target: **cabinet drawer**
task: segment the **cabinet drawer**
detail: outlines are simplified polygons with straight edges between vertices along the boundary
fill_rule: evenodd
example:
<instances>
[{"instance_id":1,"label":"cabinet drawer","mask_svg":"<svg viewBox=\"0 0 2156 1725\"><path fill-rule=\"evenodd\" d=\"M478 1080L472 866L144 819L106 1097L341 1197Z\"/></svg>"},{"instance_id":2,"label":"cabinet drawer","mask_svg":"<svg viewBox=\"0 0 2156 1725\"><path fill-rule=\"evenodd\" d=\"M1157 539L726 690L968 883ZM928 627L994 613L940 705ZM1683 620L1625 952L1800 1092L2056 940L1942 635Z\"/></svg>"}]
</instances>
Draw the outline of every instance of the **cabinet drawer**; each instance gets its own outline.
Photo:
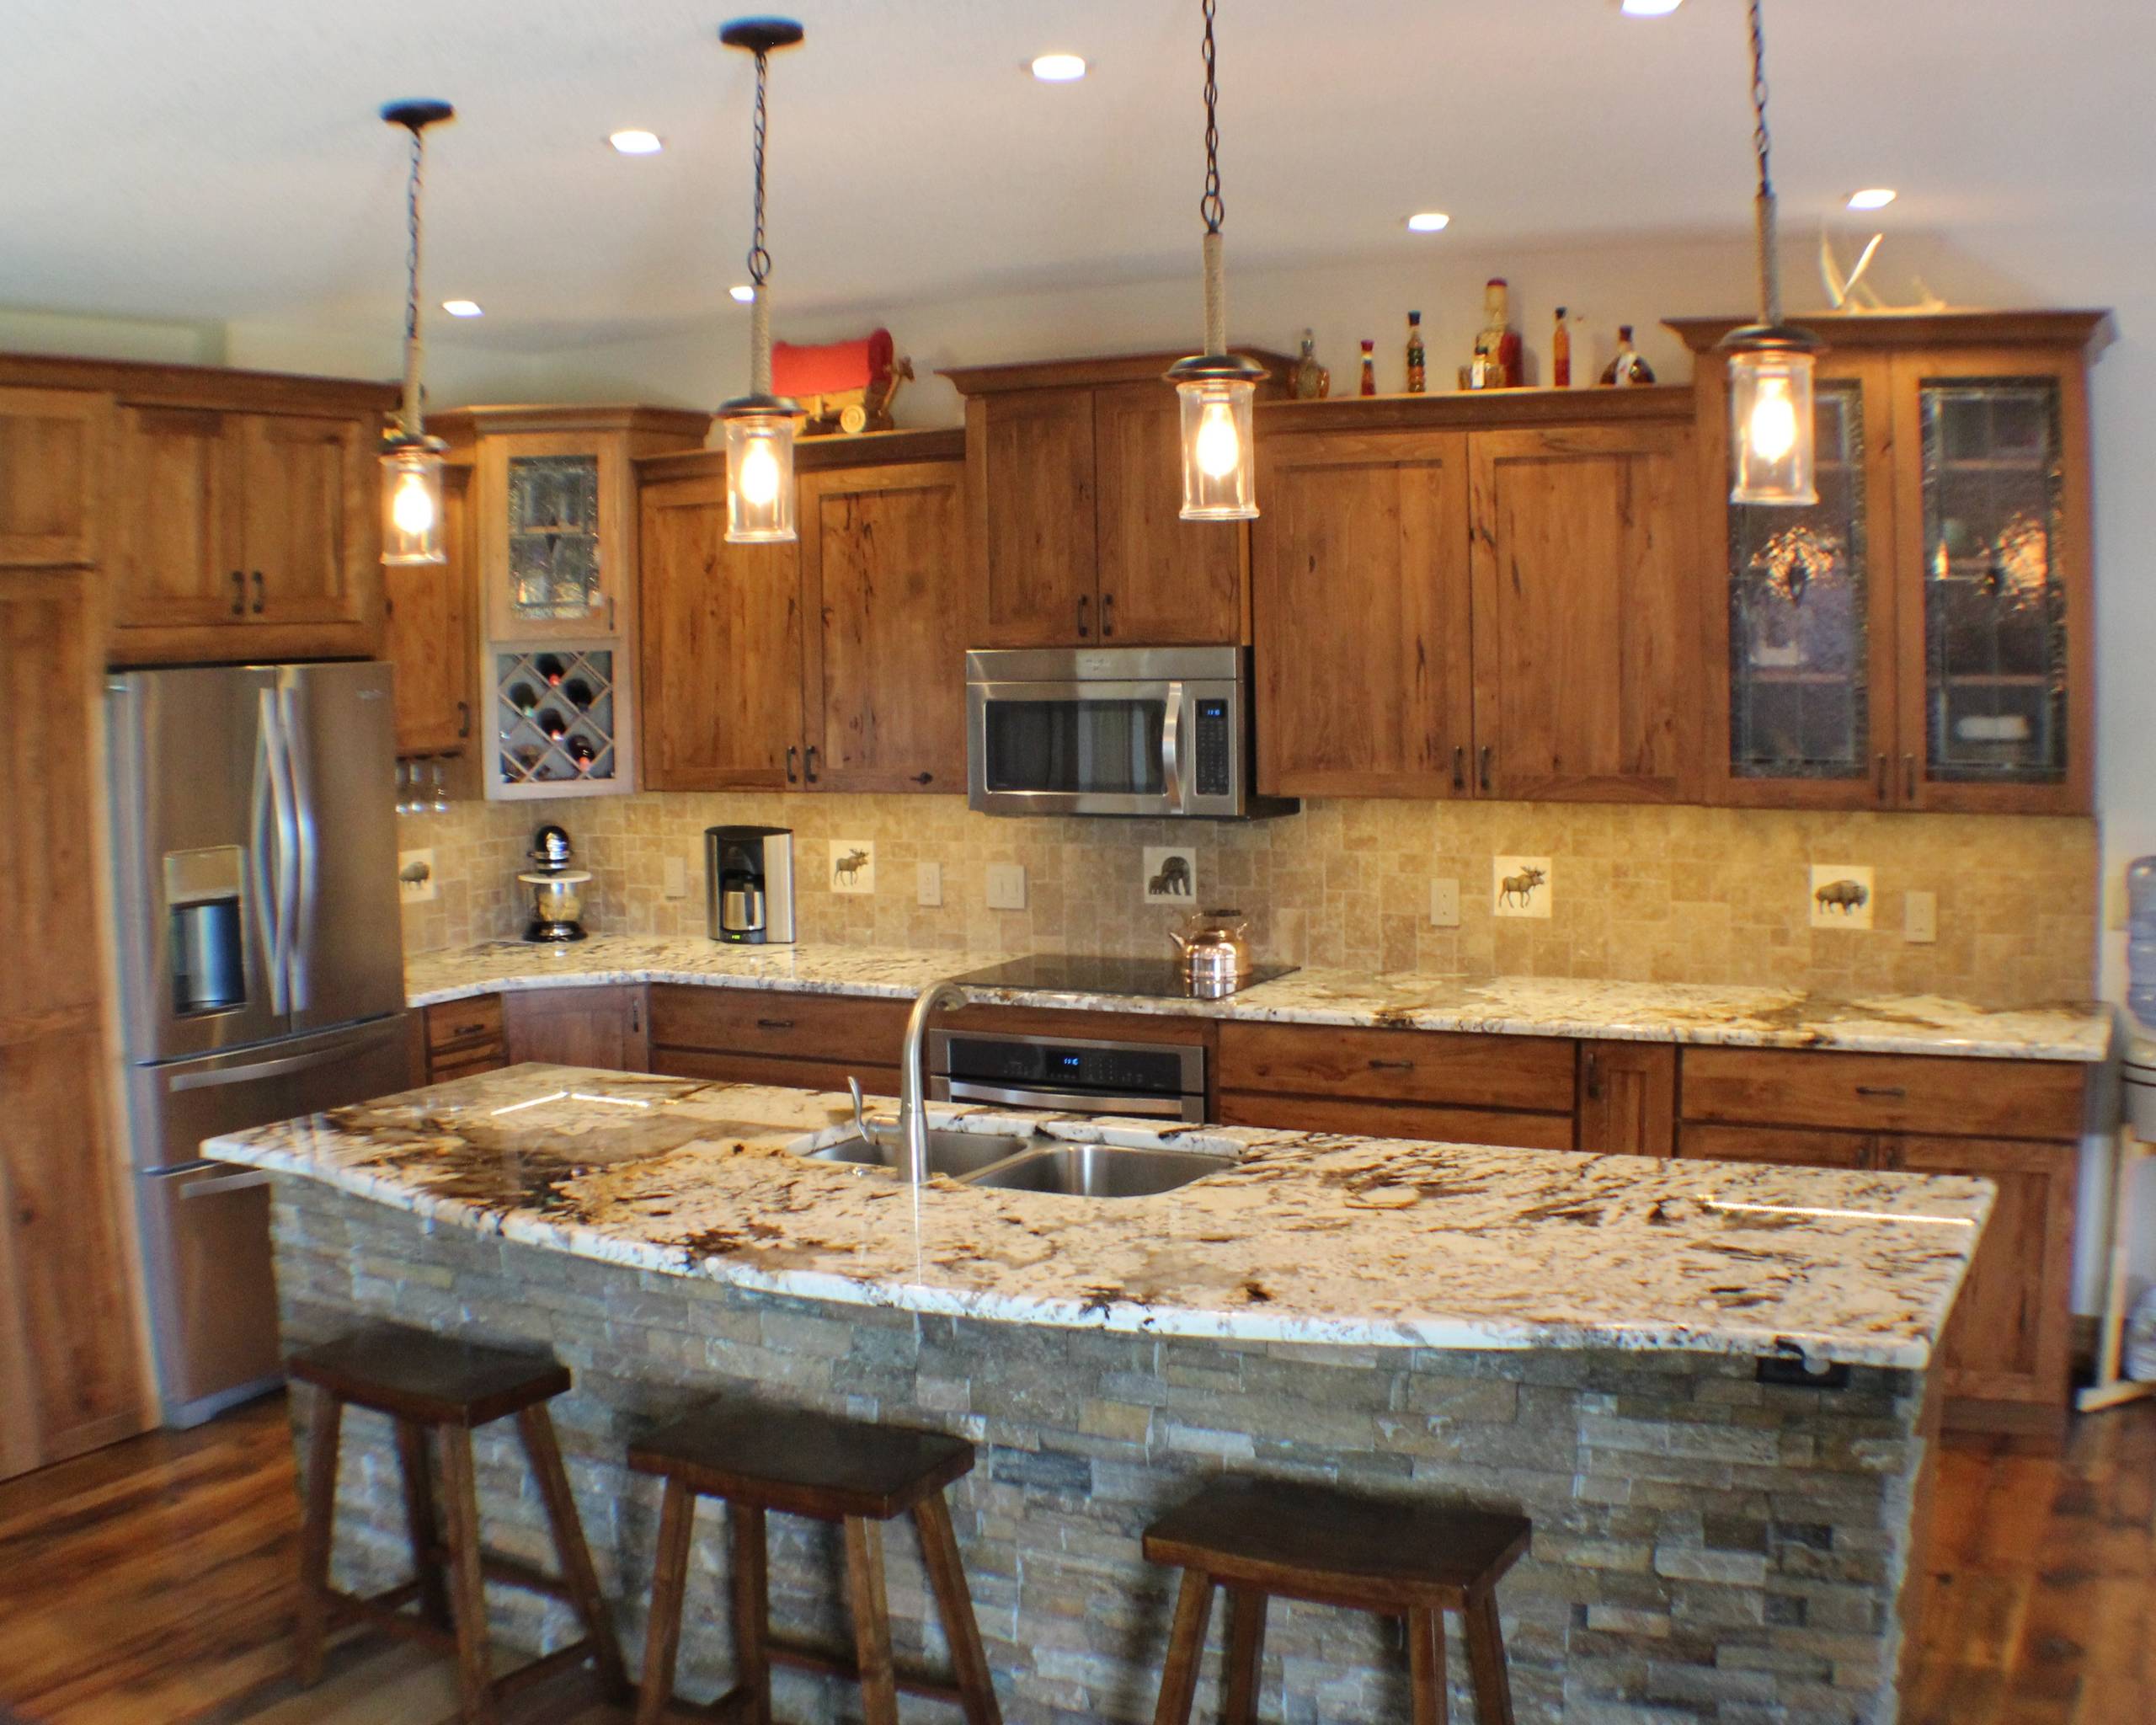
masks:
<instances>
[{"instance_id":1,"label":"cabinet drawer","mask_svg":"<svg viewBox=\"0 0 2156 1725\"><path fill-rule=\"evenodd\" d=\"M427 1077L429 1084L440 1084L474 1075L502 1069L509 1064L504 1049L499 1044L488 1044L469 1049L436 1053L430 1057Z\"/></svg>"},{"instance_id":2,"label":"cabinet drawer","mask_svg":"<svg viewBox=\"0 0 2156 1725\"><path fill-rule=\"evenodd\" d=\"M1819 1126L1865 1131L1886 1130L2054 1140L2078 1138L2082 1121L2084 1068L2071 1063L1794 1051L1700 1048L1685 1049L1681 1066L1681 1108L1684 1119Z\"/></svg>"},{"instance_id":3,"label":"cabinet drawer","mask_svg":"<svg viewBox=\"0 0 2156 1725\"><path fill-rule=\"evenodd\" d=\"M1563 1114L1569 1119L1574 1106L1576 1049L1569 1039L1463 1033L1230 1023L1220 1027L1219 1086L1222 1091L1258 1091Z\"/></svg>"},{"instance_id":4,"label":"cabinet drawer","mask_svg":"<svg viewBox=\"0 0 2156 1725\"><path fill-rule=\"evenodd\" d=\"M1677 1154L1681 1159L1805 1167L1856 1171L1879 1167L1878 1145L1870 1135L1829 1130L1687 1124L1679 1130Z\"/></svg>"},{"instance_id":5,"label":"cabinet drawer","mask_svg":"<svg viewBox=\"0 0 2156 1725\"><path fill-rule=\"evenodd\" d=\"M430 1006L424 1010L426 1041L430 1052L438 1055L443 1050L501 1041L504 1033L502 998L499 994L491 994Z\"/></svg>"},{"instance_id":6,"label":"cabinet drawer","mask_svg":"<svg viewBox=\"0 0 2156 1725\"><path fill-rule=\"evenodd\" d=\"M899 1075L897 1067L813 1060L793 1060L762 1055L718 1054L680 1049L654 1049L649 1065L654 1073L720 1082L776 1086L815 1091L844 1092L848 1077L857 1078L865 1094L891 1097L899 1095Z\"/></svg>"},{"instance_id":7,"label":"cabinet drawer","mask_svg":"<svg viewBox=\"0 0 2156 1725\"><path fill-rule=\"evenodd\" d=\"M1219 1124L1446 1143L1458 1143L1550 1151L1573 1149L1574 1127L1572 1114L1520 1113L1342 1098L1310 1097L1258 1093L1222 1093L1216 1110Z\"/></svg>"},{"instance_id":8,"label":"cabinet drawer","mask_svg":"<svg viewBox=\"0 0 2156 1725\"><path fill-rule=\"evenodd\" d=\"M649 1014L651 1045L728 1055L757 1055L896 1066L910 1001L679 985L657 985L651 989Z\"/></svg>"}]
</instances>

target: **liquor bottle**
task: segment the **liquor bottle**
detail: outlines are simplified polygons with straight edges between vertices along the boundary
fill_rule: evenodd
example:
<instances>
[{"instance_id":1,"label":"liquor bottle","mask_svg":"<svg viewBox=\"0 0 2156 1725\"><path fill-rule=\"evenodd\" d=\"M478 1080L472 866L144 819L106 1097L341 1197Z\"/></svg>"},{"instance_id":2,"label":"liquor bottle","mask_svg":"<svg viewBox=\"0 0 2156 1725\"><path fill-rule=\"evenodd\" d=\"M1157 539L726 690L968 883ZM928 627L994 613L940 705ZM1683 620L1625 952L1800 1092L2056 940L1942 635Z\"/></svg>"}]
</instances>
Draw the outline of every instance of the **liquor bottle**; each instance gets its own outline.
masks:
<instances>
[{"instance_id":1,"label":"liquor bottle","mask_svg":"<svg viewBox=\"0 0 2156 1725\"><path fill-rule=\"evenodd\" d=\"M543 654L534 661L534 670L551 686L559 686L566 673L566 668L559 659L552 654Z\"/></svg>"},{"instance_id":2,"label":"liquor bottle","mask_svg":"<svg viewBox=\"0 0 2156 1725\"><path fill-rule=\"evenodd\" d=\"M1484 327L1476 335L1470 371L1471 388L1518 387L1523 381L1522 349L1519 334L1510 328L1508 285L1504 278L1492 278L1486 286Z\"/></svg>"},{"instance_id":3,"label":"liquor bottle","mask_svg":"<svg viewBox=\"0 0 2156 1725\"><path fill-rule=\"evenodd\" d=\"M1617 354L1602 376L1601 383L1606 386L1622 387L1653 384L1656 381L1654 372L1633 346L1633 326L1620 326L1620 342Z\"/></svg>"},{"instance_id":4,"label":"liquor bottle","mask_svg":"<svg viewBox=\"0 0 2156 1725\"><path fill-rule=\"evenodd\" d=\"M1325 369L1315 359L1314 331L1306 328L1302 338L1299 355L1293 376L1293 393L1297 399L1317 399L1325 396L1328 380Z\"/></svg>"},{"instance_id":5,"label":"liquor bottle","mask_svg":"<svg viewBox=\"0 0 2156 1725\"><path fill-rule=\"evenodd\" d=\"M1374 339L1365 339L1360 342L1361 367L1359 393L1366 398L1378 394L1374 371Z\"/></svg>"},{"instance_id":6,"label":"liquor bottle","mask_svg":"<svg viewBox=\"0 0 2156 1725\"><path fill-rule=\"evenodd\" d=\"M1426 387L1426 353L1420 325L1422 318L1419 311L1410 311L1408 314L1408 335L1406 352L1406 391L1412 394L1424 393Z\"/></svg>"},{"instance_id":7,"label":"liquor bottle","mask_svg":"<svg viewBox=\"0 0 2156 1725\"><path fill-rule=\"evenodd\" d=\"M589 771L596 756L595 746L580 733L570 736L566 745L566 751L579 773Z\"/></svg>"},{"instance_id":8,"label":"liquor bottle","mask_svg":"<svg viewBox=\"0 0 2156 1725\"><path fill-rule=\"evenodd\" d=\"M568 730L568 723L558 712L550 707L542 710L536 721L542 732L552 740L558 741Z\"/></svg>"},{"instance_id":9,"label":"liquor bottle","mask_svg":"<svg viewBox=\"0 0 2156 1725\"><path fill-rule=\"evenodd\" d=\"M1566 319L1566 308L1561 306L1556 308L1551 351L1551 382L1553 387L1566 388L1571 387L1571 338Z\"/></svg>"}]
</instances>

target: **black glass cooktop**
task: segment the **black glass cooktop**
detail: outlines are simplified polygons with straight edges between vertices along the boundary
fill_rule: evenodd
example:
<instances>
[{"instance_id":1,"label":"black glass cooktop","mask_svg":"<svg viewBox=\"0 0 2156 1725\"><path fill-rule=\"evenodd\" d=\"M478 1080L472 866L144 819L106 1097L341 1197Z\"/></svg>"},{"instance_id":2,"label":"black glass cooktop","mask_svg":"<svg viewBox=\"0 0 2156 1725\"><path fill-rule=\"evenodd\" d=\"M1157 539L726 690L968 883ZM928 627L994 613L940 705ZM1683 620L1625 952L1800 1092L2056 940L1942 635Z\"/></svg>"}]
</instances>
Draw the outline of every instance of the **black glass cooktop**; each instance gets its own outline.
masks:
<instances>
[{"instance_id":1,"label":"black glass cooktop","mask_svg":"<svg viewBox=\"0 0 2156 1725\"><path fill-rule=\"evenodd\" d=\"M1029 991L1163 998L1187 996L1181 964L1172 959L1048 953L1014 959L955 978L960 985ZM1255 965L1236 991L1289 975L1295 967L1284 964Z\"/></svg>"}]
</instances>

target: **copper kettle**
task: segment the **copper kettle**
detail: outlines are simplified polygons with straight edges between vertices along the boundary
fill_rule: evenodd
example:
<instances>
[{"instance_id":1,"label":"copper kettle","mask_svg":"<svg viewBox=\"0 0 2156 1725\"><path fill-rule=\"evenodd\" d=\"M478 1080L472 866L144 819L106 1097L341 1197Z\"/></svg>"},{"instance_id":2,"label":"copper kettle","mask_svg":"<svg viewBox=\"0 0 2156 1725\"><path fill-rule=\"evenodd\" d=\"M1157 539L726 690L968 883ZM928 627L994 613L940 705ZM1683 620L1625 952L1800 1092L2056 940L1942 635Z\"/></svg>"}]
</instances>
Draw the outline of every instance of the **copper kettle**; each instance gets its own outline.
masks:
<instances>
[{"instance_id":1,"label":"copper kettle","mask_svg":"<svg viewBox=\"0 0 2156 1725\"><path fill-rule=\"evenodd\" d=\"M1252 970L1252 960L1248 937L1250 923L1239 910L1230 908L1194 912L1170 933L1180 953L1185 991L1194 998L1219 999L1236 991Z\"/></svg>"}]
</instances>

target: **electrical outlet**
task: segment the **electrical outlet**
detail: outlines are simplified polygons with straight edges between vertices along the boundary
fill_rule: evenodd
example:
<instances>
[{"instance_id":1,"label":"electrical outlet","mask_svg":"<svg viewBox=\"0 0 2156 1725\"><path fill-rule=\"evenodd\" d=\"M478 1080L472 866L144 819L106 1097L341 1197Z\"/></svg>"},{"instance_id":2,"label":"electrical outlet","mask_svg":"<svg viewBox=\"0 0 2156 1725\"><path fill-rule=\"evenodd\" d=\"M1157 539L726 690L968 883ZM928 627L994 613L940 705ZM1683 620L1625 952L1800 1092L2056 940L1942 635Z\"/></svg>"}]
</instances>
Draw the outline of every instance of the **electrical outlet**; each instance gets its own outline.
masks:
<instances>
[{"instance_id":1,"label":"electrical outlet","mask_svg":"<svg viewBox=\"0 0 2156 1725\"><path fill-rule=\"evenodd\" d=\"M931 861L921 861L916 864L916 905L924 907L940 907L943 902L941 862Z\"/></svg>"},{"instance_id":2,"label":"electrical outlet","mask_svg":"<svg viewBox=\"0 0 2156 1725\"><path fill-rule=\"evenodd\" d=\"M688 895L686 860L678 856L669 856L663 860L663 893L666 899L681 899Z\"/></svg>"},{"instance_id":3,"label":"electrical outlet","mask_svg":"<svg viewBox=\"0 0 2156 1725\"><path fill-rule=\"evenodd\" d=\"M989 908L1015 911L1026 909L1027 902L1026 870L1022 864L990 864L986 870L986 902Z\"/></svg>"},{"instance_id":4,"label":"electrical outlet","mask_svg":"<svg viewBox=\"0 0 2156 1725\"><path fill-rule=\"evenodd\" d=\"M1934 892L1912 890L1904 894L1904 938L1908 943L1934 943L1937 938L1937 897Z\"/></svg>"},{"instance_id":5,"label":"electrical outlet","mask_svg":"<svg viewBox=\"0 0 2156 1725\"><path fill-rule=\"evenodd\" d=\"M1432 879L1430 885L1430 906L1429 917L1432 926L1454 929L1460 925L1459 884L1456 879Z\"/></svg>"}]
</instances>

